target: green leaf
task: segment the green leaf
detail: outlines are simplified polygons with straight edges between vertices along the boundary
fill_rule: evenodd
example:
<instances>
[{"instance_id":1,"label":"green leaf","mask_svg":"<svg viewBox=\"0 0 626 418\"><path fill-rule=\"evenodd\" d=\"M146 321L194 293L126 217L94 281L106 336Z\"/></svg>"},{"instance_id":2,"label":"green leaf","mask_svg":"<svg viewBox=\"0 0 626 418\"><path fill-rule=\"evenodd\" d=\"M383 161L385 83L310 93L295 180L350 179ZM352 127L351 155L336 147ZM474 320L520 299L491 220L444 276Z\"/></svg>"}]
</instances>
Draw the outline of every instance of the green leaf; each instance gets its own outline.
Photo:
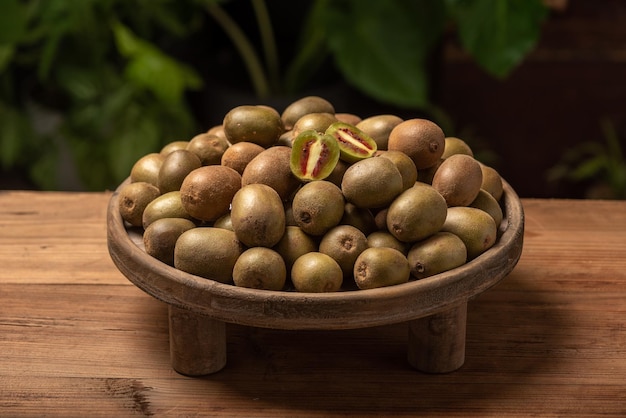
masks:
<instances>
[{"instance_id":1,"label":"green leaf","mask_svg":"<svg viewBox=\"0 0 626 418\"><path fill-rule=\"evenodd\" d=\"M426 68L433 46L442 33L445 17L443 4L437 0L427 0L416 2L397 0L383 2L375 0L343 0L328 2L321 19L327 34L329 46L335 57L336 63L348 82L379 100L409 107L426 107L429 102L429 76Z\"/></svg>"},{"instance_id":2,"label":"green leaf","mask_svg":"<svg viewBox=\"0 0 626 418\"><path fill-rule=\"evenodd\" d=\"M15 48L13 46L5 45L0 45L0 73L2 73L6 67L10 64L15 52Z\"/></svg>"},{"instance_id":3,"label":"green leaf","mask_svg":"<svg viewBox=\"0 0 626 418\"><path fill-rule=\"evenodd\" d=\"M0 16L0 44L11 44L19 42L26 32L28 20L27 5L18 0L2 0Z\"/></svg>"},{"instance_id":4,"label":"green leaf","mask_svg":"<svg viewBox=\"0 0 626 418\"><path fill-rule=\"evenodd\" d=\"M125 70L126 77L136 85L149 89L161 100L167 103L182 103L185 89L197 89L202 86L202 80L191 67L177 61L162 52L154 45L137 37L127 28L118 22L112 25L118 49L121 54L129 58L130 60Z\"/></svg>"},{"instance_id":5,"label":"green leaf","mask_svg":"<svg viewBox=\"0 0 626 418\"><path fill-rule=\"evenodd\" d=\"M16 163L18 159L27 135L28 126L28 122L25 117L14 109L1 104L0 105L0 166L5 169L10 168Z\"/></svg>"},{"instance_id":6,"label":"green leaf","mask_svg":"<svg viewBox=\"0 0 626 418\"><path fill-rule=\"evenodd\" d=\"M463 47L473 56L477 63L489 73L499 78L504 78L514 69L535 46L539 38L541 30L541 24L547 15L547 9L541 0L447 0L449 12L458 26L458 34Z\"/></svg>"}]
</instances>

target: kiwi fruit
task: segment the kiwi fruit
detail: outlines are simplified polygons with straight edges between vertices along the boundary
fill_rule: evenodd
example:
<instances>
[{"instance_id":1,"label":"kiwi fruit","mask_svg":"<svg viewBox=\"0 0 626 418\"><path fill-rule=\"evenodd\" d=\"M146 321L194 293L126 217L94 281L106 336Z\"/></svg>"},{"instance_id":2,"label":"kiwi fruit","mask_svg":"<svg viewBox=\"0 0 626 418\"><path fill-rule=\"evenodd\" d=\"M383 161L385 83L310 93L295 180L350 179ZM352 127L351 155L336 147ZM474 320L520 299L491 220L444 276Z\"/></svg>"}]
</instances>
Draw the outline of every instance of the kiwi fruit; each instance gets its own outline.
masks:
<instances>
[{"instance_id":1,"label":"kiwi fruit","mask_svg":"<svg viewBox=\"0 0 626 418\"><path fill-rule=\"evenodd\" d=\"M206 132L208 134L217 136L226 139L228 142L225 132L223 123L218 125L215 125L209 128ZM230 142L228 143L232 145Z\"/></svg>"},{"instance_id":2,"label":"kiwi fruit","mask_svg":"<svg viewBox=\"0 0 626 418\"><path fill-rule=\"evenodd\" d=\"M281 116L284 126L287 130L291 130L296 122L304 115L312 113L320 113L335 114L335 107L327 100L318 96L305 96L289 104L282 112Z\"/></svg>"},{"instance_id":3,"label":"kiwi fruit","mask_svg":"<svg viewBox=\"0 0 626 418\"><path fill-rule=\"evenodd\" d=\"M333 292L339 291L343 283L343 272L337 262L329 255L318 252L309 252L297 258L292 267L291 272L291 281L298 292L318 293Z\"/></svg>"},{"instance_id":4,"label":"kiwi fruit","mask_svg":"<svg viewBox=\"0 0 626 418\"><path fill-rule=\"evenodd\" d=\"M446 220L441 229L444 232L450 232L458 236L464 243L466 247L468 261L474 259L494 245L497 238L497 228L494 219L486 212L480 209L470 207L458 206L448 208Z\"/></svg>"},{"instance_id":5,"label":"kiwi fruit","mask_svg":"<svg viewBox=\"0 0 626 418\"><path fill-rule=\"evenodd\" d=\"M248 184L237 191L232 200L230 216L233 229L240 241L248 247L271 247L277 244L283 235L286 227L284 209L281 198L273 188L264 184Z\"/></svg>"},{"instance_id":6,"label":"kiwi fruit","mask_svg":"<svg viewBox=\"0 0 626 418\"><path fill-rule=\"evenodd\" d=\"M413 160L418 170L423 170L436 164L443 154L445 146L445 136L442 130L438 125L431 121L426 119L417 118L405 120L394 127L390 132L387 149L390 150L402 151Z\"/></svg>"},{"instance_id":7,"label":"kiwi fruit","mask_svg":"<svg viewBox=\"0 0 626 418\"><path fill-rule=\"evenodd\" d=\"M463 154L454 154L444 160L435 173L432 181L432 185L445 199L448 206L468 206L476 197L481 189L482 181L482 172L479 163L473 157Z\"/></svg>"},{"instance_id":8,"label":"kiwi fruit","mask_svg":"<svg viewBox=\"0 0 626 418\"><path fill-rule=\"evenodd\" d=\"M232 199L235 194L241 187L241 175L231 168L219 165L211 165L209 166L203 166L192 171L186 176L180 188L180 195L183 206L190 215L195 218L204 221L214 221L228 212Z\"/></svg>"},{"instance_id":9,"label":"kiwi fruit","mask_svg":"<svg viewBox=\"0 0 626 418\"><path fill-rule=\"evenodd\" d=\"M158 187L158 175L162 164L165 158L164 154L158 153L150 153L144 156L143 156L136 161L131 168L130 177L130 182L146 182L152 184L156 187Z\"/></svg>"},{"instance_id":10,"label":"kiwi fruit","mask_svg":"<svg viewBox=\"0 0 626 418\"><path fill-rule=\"evenodd\" d=\"M173 151L187 149L187 144L188 146L189 141L183 140L179 140L177 141L173 141L168 143L161 148L160 153L162 155L165 157Z\"/></svg>"},{"instance_id":11,"label":"kiwi fruit","mask_svg":"<svg viewBox=\"0 0 626 418\"><path fill-rule=\"evenodd\" d=\"M290 164L291 172L299 179L303 181L323 180L329 176L333 171L340 157L340 148L336 139L329 135L318 132L314 130L310 130L300 133L293 141L291 151Z\"/></svg>"},{"instance_id":12,"label":"kiwi fruit","mask_svg":"<svg viewBox=\"0 0 626 418\"><path fill-rule=\"evenodd\" d=\"M334 138L339 147L340 155L341 159L349 163L353 163L360 160L368 158L374 155L377 150L377 144L369 135L352 125L338 121L333 123L325 130L325 134Z\"/></svg>"},{"instance_id":13,"label":"kiwi fruit","mask_svg":"<svg viewBox=\"0 0 626 418\"><path fill-rule=\"evenodd\" d=\"M457 154L462 154L474 157L473 151L469 145L463 140L457 137L446 137L445 142L444 151L441 158L445 159L452 155Z\"/></svg>"},{"instance_id":14,"label":"kiwi fruit","mask_svg":"<svg viewBox=\"0 0 626 418\"><path fill-rule=\"evenodd\" d=\"M274 109L266 106L258 105L241 105L230 110L225 116L223 122L224 135L231 145L240 142L250 142L258 144L265 148L272 146L277 142L280 136L284 131L283 123L278 112Z\"/></svg>"},{"instance_id":15,"label":"kiwi fruit","mask_svg":"<svg viewBox=\"0 0 626 418\"><path fill-rule=\"evenodd\" d=\"M340 224L349 225L354 226L365 234L369 234L376 229L375 219L372 211L366 208L360 208L349 202L346 202L344 208L344 213L340 222Z\"/></svg>"},{"instance_id":16,"label":"kiwi fruit","mask_svg":"<svg viewBox=\"0 0 626 418\"><path fill-rule=\"evenodd\" d=\"M341 185L341 189L347 201L361 208L381 208L389 205L394 198L402 192L403 188L403 181L402 176L396 166L390 159L384 158L368 158L359 161L348 167L343 177Z\"/></svg>"},{"instance_id":17,"label":"kiwi fruit","mask_svg":"<svg viewBox=\"0 0 626 418\"><path fill-rule=\"evenodd\" d=\"M362 119L361 117L355 114L349 113L344 113L346 112L342 113L335 113L335 115L336 119L340 122L346 123L354 126L358 124Z\"/></svg>"},{"instance_id":18,"label":"kiwi fruit","mask_svg":"<svg viewBox=\"0 0 626 418\"><path fill-rule=\"evenodd\" d=\"M258 183L267 185L273 188L283 200L287 200L302 183L293 173L291 169L291 148L284 146L274 146L261 152L248 163L241 176L241 180L242 186Z\"/></svg>"},{"instance_id":19,"label":"kiwi fruit","mask_svg":"<svg viewBox=\"0 0 626 418\"><path fill-rule=\"evenodd\" d=\"M311 130L322 133L324 133L329 126L338 121L333 113L310 113L304 115L299 119L295 123L292 130L292 134L294 138L303 132Z\"/></svg>"},{"instance_id":20,"label":"kiwi fruit","mask_svg":"<svg viewBox=\"0 0 626 418\"><path fill-rule=\"evenodd\" d=\"M408 189L395 199L389 207L386 218L387 230L400 241L408 243L421 240L439 231L446 219L447 213L447 205L444 198L432 186L422 183L416 183L412 188Z\"/></svg>"},{"instance_id":21,"label":"kiwi fruit","mask_svg":"<svg viewBox=\"0 0 626 418\"><path fill-rule=\"evenodd\" d=\"M382 114L369 117L360 121L355 126L373 138L376 143L379 150L387 150L388 146L389 134L394 127L404 120L398 116L389 114Z\"/></svg>"},{"instance_id":22,"label":"kiwi fruit","mask_svg":"<svg viewBox=\"0 0 626 418\"><path fill-rule=\"evenodd\" d=\"M482 189L481 189L474 201L468 206L477 208L483 210L491 215L494 220L497 227L499 227L503 219L503 212L501 207L498 201L488 192Z\"/></svg>"},{"instance_id":23,"label":"kiwi fruit","mask_svg":"<svg viewBox=\"0 0 626 418\"><path fill-rule=\"evenodd\" d=\"M220 228L208 227L198 227L186 231L181 234L176 242L174 250L174 264L175 268L194 275L224 283L232 283L232 275L235 263L243 251L243 247L233 231Z\"/></svg>"},{"instance_id":24,"label":"kiwi fruit","mask_svg":"<svg viewBox=\"0 0 626 418\"><path fill-rule=\"evenodd\" d=\"M481 188L490 193L498 202L501 198L503 193L503 184L502 179L498 171L494 168L484 164L480 165L483 177Z\"/></svg>"},{"instance_id":25,"label":"kiwi fruit","mask_svg":"<svg viewBox=\"0 0 626 418\"><path fill-rule=\"evenodd\" d=\"M354 264L356 259L364 250L368 248L368 243L367 238L363 232L353 226L347 225L339 225L326 232L322 238L319 245L319 252L329 255L338 263L346 277L352 275Z\"/></svg>"},{"instance_id":26,"label":"kiwi fruit","mask_svg":"<svg viewBox=\"0 0 626 418\"><path fill-rule=\"evenodd\" d=\"M405 283L409 281L410 277L410 269L408 261L403 253L393 248L385 247L370 247L362 252L356 259L353 270L354 279L359 289L372 289Z\"/></svg>"},{"instance_id":27,"label":"kiwi fruit","mask_svg":"<svg viewBox=\"0 0 626 418\"><path fill-rule=\"evenodd\" d=\"M220 217L214 222L212 226L217 228L221 228L230 230L234 230L232 225L232 221L230 212L228 212Z\"/></svg>"},{"instance_id":28,"label":"kiwi fruit","mask_svg":"<svg viewBox=\"0 0 626 418\"><path fill-rule=\"evenodd\" d=\"M202 165L200 158L192 152L187 150L174 150L166 156L161 166L157 179L157 184L161 193L166 193L171 191L180 190L183 181L188 174Z\"/></svg>"},{"instance_id":29,"label":"kiwi fruit","mask_svg":"<svg viewBox=\"0 0 626 418\"><path fill-rule=\"evenodd\" d=\"M225 137L221 137L213 134L203 133L195 136L189 141L186 149L198 156L202 165L216 165L221 163L222 156L229 146L229 143Z\"/></svg>"},{"instance_id":30,"label":"kiwi fruit","mask_svg":"<svg viewBox=\"0 0 626 418\"><path fill-rule=\"evenodd\" d=\"M439 232L421 241L414 243L409 250L407 256L411 271L411 275L417 279L421 279L447 271L465 264L467 260L467 250L465 245L461 238L450 232Z\"/></svg>"},{"instance_id":31,"label":"kiwi fruit","mask_svg":"<svg viewBox=\"0 0 626 418\"><path fill-rule=\"evenodd\" d=\"M418 171L418 181L428 184L432 185L432 182L435 174L441 164L441 163L445 160L440 158L434 166L425 169L419 170Z\"/></svg>"},{"instance_id":32,"label":"kiwi fruit","mask_svg":"<svg viewBox=\"0 0 626 418\"><path fill-rule=\"evenodd\" d=\"M188 219L182 218L163 218L153 221L145 230L143 236L143 240L146 253L166 264L174 267L174 252L176 241L182 233L196 227L195 223Z\"/></svg>"},{"instance_id":33,"label":"kiwi fruit","mask_svg":"<svg viewBox=\"0 0 626 418\"><path fill-rule=\"evenodd\" d=\"M119 211L123 220L136 227L141 227L143 224L143 214L147 206L155 199L160 196L160 190L154 185L147 182L137 182L133 183L127 183L120 188L118 200Z\"/></svg>"},{"instance_id":34,"label":"kiwi fruit","mask_svg":"<svg viewBox=\"0 0 626 418\"><path fill-rule=\"evenodd\" d=\"M393 248L401 252L406 255L408 249L406 243L400 241L387 231L374 231L367 236L368 247L386 247Z\"/></svg>"},{"instance_id":35,"label":"kiwi fruit","mask_svg":"<svg viewBox=\"0 0 626 418\"><path fill-rule=\"evenodd\" d=\"M279 242L272 248L281 255L286 265L288 271L291 271L292 266L297 258L304 254L318 250L318 245L315 240L298 226L287 225L284 233Z\"/></svg>"},{"instance_id":36,"label":"kiwi fruit","mask_svg":"<svg viewBox=\"0 0 626 418\"><path fill-rule=\"evenodd\" d=\"M145 230L150 224L158 219L165 218L183 218L193 220L193 217L187 212L182 203L180 191L173 191L162 194L148 204L143 212L142 219L142 225Z\"/></svg>"},{"instance_id":37,"label":"kiwi fruit","mask_svg":"<svg viewBox=\"0 0 626 418\"><path fill-rule=\"evenodd\" d=\"M224 166L230 167L242 175L248 163L266 149L261 146L250 142L239 142L227 148L222 155L220 163Z\"/></svg>"},{"instance_id":38,"label":"kiwi fruit","mask_svg":"<svg viewBox=\"0 0 626 418\"><path fill-rule=\"evenodd\" d=\"M280 254L270 248L260 247L254 247L245 250L237 259L233 268L233 282L237 286L255 289L280 291L285 286L287 274L285 263Z\"/></svg>"},{"instance_id":39,"label":"kiwi fruit","mask_svg":"<svg viewBox=\"0 0 626 418\"><path fill-rule=\"evenodd\" d=\"M413 186L418 179L418 172L413 160L404 153L399 151L382 151L376 156L390 159L396 166L402 177L403 191Z\"/></svg>"},{"instance_id":40,"label":"kiwi fruit","mask_svg":"<svg viewBox=\"0 0 626 418\"><path fill-rule=\"evenodd\" d=\"M340 222L343 216L345 207L345 202L344 197L340 189L333 183L323 180L319 180L310 182L301 187L295 194L293 198L292 205L293 216L296 223L302 230L311 235L316 236L321 236Z\"/></svg>"}]
</instances>

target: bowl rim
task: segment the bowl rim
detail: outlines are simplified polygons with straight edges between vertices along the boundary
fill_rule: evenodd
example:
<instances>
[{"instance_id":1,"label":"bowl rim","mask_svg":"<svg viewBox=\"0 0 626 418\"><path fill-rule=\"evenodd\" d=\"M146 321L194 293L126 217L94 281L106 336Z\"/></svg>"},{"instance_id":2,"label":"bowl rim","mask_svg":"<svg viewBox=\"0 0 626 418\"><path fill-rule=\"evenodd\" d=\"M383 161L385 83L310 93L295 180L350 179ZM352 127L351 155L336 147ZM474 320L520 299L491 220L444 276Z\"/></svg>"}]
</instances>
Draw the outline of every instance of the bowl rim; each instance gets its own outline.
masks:
<instances>
[{"instance_id":1,"label":"bowl rim","mask_svg":"<svg viewBox=\"0 0 626 418\"><path fill-rule=\"evenodd\" d=\"M382 288L321 293L307 293L250 289L197 276L181 271L150 256L133 241L118 209L118 197L120 189L131 180L127 179L112 194L107 209L107 242L110 255L115 265L126 278L143 291L165 303L226 322L262 327L288 329L342 329L366 327L411 320L440 312L465 302L493 286L510 273L520 259L523 243L524 213L521 201L509 183L503 179L502 205L504 216L498 230L498 240L490 249L460 267L422 279Z\"/></svg>"}]
</instances>

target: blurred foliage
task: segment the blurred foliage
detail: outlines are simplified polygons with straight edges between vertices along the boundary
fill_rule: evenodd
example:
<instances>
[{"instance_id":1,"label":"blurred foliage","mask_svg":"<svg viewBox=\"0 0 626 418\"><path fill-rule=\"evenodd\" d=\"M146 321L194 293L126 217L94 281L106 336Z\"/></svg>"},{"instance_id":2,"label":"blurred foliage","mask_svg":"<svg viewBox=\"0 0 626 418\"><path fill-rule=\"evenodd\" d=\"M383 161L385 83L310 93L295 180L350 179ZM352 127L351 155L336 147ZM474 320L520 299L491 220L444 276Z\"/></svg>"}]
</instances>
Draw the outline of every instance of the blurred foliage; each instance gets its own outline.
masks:
<instances>
[{"instance_id":1,"label":"blurred foliage","mask_svg":"<svg viewBox=\"0 0 626 418\"><path fill-rule=\"evenodd\" d=\"M482 68L495 77L506 77L534 46L547 11L540 0L332 0L311 0L298 3L303 21L291 38L297 40L297 48L283 56L274 34L275 23L282 24L289 16L271 16L265 0L4 0L0 5L0 170L25 168L40 189L69 188L60 171L77 180L73 188L100 190L114 187L127 176L133 163L141 156L159 149L169 141L189 138L200 129L189 104L188 93L203 89L202 68L195 67L178 54L179 49L194 48L192 54L212 57L214 39L188 41L210 26L220 28L238 52L259 100L275 94L298 95L327 61L331 59L346 82L379 102L443 114L430 103L431 71L429 67L444 36L454 31L460 43ZM228 14L242 4L252 7L257 28L243 27L236 14Z\"/></svg>"},{"instance_id":2,"label":"blurred foliage","mask_svg":"<svg viewBox=\"0 0 626 418\"><path fill-rule=\"evenodd\" d=\"M330 56L347 82L377 100L398 106L425 109L430 106L431 64L443 38L450 33L454 33L462 47L482 69L496 78L506 78L534 47L540 36L542 25L549 11L541 0L385 0L314 0L306 13L306 18L299 35L299 45L284 74L279 75L271 22L257 11L259 31L264 34L262 48L265 52L266 68L243 29L238 26L237 21L228 16L216 1L205 0L210 13L231 37L246 63L258 95L262 97L274 93L296 93L325 61L325 57ZM263 9L261 0L252 0L256 10ZM281 85L272 84L271 80L284 80Z\"/></svg>"},{"instance_id":3,"label":"blurred foliage","mask_svg":"<svg viewBox=\"0 0 626 418\"><path fill-rule=\"evenodd\" d=\"M584 142L566 151L559 162L548 171L548 181L557 184L569 183L587 186L584 198L626 199L626 160L620 143L620 139L613 123L607 119L602 119L601 126L605 141L590 141Z\"/></svg>"},{"instance_id":4,"label":"blurred foliage","mask_svg":"<svg viewBox=\"0 0 626 418\"><path fill-rule=\"evenodd\" d=\"M59 171L71 170L79 182L75 188L98 190L113 187L128 175L130 166L142 155L159 149L164 143L191 135L197 129L185 99L185 90L201 88L202 81L192 68L174 59L150 40L159 39L162 44L174 43L188 34L194 23L193 13L174 0L80 0L31 1L3 0L0 27L0 163L2 168L27 167L34 182L43 189L61 189Z\"/></svg>"}]
</instances>

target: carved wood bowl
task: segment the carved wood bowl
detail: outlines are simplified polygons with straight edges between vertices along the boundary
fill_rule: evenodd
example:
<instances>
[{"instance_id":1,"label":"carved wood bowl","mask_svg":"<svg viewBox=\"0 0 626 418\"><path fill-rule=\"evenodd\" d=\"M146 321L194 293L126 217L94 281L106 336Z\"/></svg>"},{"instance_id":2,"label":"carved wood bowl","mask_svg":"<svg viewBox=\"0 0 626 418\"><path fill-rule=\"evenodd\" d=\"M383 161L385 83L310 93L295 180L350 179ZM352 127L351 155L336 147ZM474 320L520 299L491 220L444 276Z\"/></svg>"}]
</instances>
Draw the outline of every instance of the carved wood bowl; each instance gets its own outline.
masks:
<instances>
[{"instance_id":1,"label":"carved wood bowl","mask_svg":"<svg viewBox=\"0 0 626 418\"><path fill-rule=\"evenodd\" d=\"M489 250L462 266L441 274L395 286L366 290L352 290L323 294L248 289L203 278L180 271L148 255L144 250L140 228L129 228L118 212L118 194L122 185L114 192L109 202L107 218L107 237L109 253L117 268L140 289L169 306L170 352L172 367L181 374L195 376L210 374L223 368L226 363L226 342L225 323L234 323L257 327L294 330L305 329L349 329L405 322L409 323L408 361L416 369L430 373L443 373L458 369L465 361L465 333L467 304L469 300L493 286L510 273L520 258L523 244L524 212L518 196L507 182L503 180L504 188L502 203L504 218L499 228L497 242Z\"/></svg>"}]
</instances>

